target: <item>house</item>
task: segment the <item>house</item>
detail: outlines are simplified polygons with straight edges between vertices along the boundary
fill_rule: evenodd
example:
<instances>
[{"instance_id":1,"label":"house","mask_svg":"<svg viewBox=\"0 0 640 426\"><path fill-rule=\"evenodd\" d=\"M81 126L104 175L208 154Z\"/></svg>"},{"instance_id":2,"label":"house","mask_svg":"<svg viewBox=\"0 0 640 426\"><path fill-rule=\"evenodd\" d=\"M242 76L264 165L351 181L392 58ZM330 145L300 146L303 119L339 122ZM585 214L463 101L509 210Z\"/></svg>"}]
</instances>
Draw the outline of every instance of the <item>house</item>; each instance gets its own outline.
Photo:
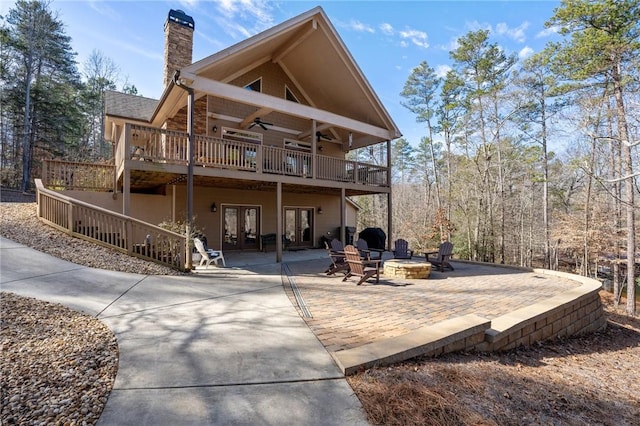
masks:
<instances>
[{"instance_id":1,"label":"house","mask_svg":"<svg viewBox=\"0 0 640 426\"><path fill-rule=\"evenodd\" d=\"M289 247L319 247L323 237L332 236L345 240L345 229L355 226L355 206L348 197L358 195L387 194L389 207L391 202L390 142L402 135L321 8L317 7L230 47L196 62L192 62L194 19L179 10L170 10L165 25L165 53L164 90L159 100L115 92L106 93L105 136L114 146L114 166L111 195L97 192L67 191L75 197L147 222L180 221L193 216L196 229L205 233L209 246L226 250L260 250L264 242L273 242L277 261L281 260L284 240ZM63 180L58 164L50 163L46 173L58 182ZM272 241L260 237L272 234Z\"/></svg>"}]
</instances>

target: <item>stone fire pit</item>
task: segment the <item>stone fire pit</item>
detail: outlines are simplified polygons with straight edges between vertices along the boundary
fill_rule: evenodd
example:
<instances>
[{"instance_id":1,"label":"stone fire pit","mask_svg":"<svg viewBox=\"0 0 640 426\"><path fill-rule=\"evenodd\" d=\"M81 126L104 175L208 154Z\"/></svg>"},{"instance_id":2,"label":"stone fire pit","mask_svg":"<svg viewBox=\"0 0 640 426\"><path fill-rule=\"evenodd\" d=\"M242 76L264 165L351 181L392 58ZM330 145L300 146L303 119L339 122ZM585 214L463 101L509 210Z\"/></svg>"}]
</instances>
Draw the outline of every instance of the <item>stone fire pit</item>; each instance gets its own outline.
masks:
<instances>
[{"instance_id":1,"label":"stone fire pit","mask_svg":"<svg viewBox=\"0 0 640 426\"><path fill-rule=\"evenodd\" d=\"M384 262L384 268L383 273L385 277L393 278L412 279L421 279L428 278L430 274L432 265L430 263L422 261L407 260L401 259L392 259Z\"/></svg>"}]
</instances>

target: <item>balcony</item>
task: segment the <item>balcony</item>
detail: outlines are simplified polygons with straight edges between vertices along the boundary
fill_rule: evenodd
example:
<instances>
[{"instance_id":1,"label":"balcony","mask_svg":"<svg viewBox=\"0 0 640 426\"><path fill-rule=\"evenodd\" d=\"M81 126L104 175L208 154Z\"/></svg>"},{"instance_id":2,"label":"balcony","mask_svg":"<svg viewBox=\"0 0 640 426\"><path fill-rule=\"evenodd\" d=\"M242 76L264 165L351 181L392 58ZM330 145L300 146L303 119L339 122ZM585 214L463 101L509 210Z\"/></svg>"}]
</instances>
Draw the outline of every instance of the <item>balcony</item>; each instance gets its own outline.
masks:
<instances>
[{"instance_id":1,"label":"balcony","mask_svg":"<svg viewBox=\"0 0 640 426\"><path fill-rule=\"evenodd\" d=\"M291 149L248 142L243 142L200 135L196 135L194 145L194 174L204 176L216 174L210 170L224 170L241 173L225 173L223 177L264 181L275 181L274 176L288 177L287 183L307 184L311 181L333 187L337 183L367 187L373 192L389 187L387 167ZM118 177L125 166L132 171L137 170L178 173L183 173L188 163L188 133L127 124L117 143L115 162Z\"/></svg>"}]
</instances>

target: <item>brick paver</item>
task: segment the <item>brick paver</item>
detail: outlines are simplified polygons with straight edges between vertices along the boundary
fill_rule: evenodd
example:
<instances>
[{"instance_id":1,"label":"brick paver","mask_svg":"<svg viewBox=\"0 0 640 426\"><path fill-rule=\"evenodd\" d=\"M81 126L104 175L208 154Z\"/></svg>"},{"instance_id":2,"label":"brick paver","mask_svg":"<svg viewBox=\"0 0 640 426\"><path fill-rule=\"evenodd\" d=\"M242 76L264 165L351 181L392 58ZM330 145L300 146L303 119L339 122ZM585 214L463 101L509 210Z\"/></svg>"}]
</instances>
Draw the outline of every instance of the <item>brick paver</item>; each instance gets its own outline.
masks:
<instances>
[{"instance_id":1,"label":"brick paver","mask_svg":"<svg viewBox=\"0 0 640 426\"><path fill-rule=\"evenodd\" d=\"M328 259L288 263L289 268L295 279L296 286L313 318L304 319L329 352L348 349L376 341L405 334L424 326L468 314L475 314L488 319L492 319L518 309L549 298L579 285L574 281L512 269L464 263L453 263L455 271L438 272L434 270L428 279L390 279L381 274L379 285L373 279L358 287L354 278L343 283L341 274L327 277L323 272L327 266ZM287 292L291 293L289 286L285 285Z\"/></svg>"}]
</instances>

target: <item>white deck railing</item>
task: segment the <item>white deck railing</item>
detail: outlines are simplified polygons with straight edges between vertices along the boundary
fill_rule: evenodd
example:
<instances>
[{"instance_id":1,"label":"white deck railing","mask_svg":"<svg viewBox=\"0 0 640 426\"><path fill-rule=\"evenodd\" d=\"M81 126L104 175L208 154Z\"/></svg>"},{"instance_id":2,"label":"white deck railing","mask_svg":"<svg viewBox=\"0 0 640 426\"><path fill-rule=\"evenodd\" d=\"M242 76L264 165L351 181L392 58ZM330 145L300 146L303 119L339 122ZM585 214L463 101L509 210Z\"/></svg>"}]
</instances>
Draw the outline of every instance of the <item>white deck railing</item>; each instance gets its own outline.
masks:
<instances>
[{"instance_id":1,"label":"white deck railing","mask_svg":"<svg viewBox=\"0 0 640 426\"><path fill-rule=\"evenodd\" d=\"M180 270L184 270L186 263L186 237L148 223L101 208L63 195L45 188L41 180L36 178L37 200L37 217L44 222L73 236L91 241L143 259L150 260Z\"/></svg>"},{"instance_id":2,"label":"white deck railing","mask_svg":"<svg viewBox=\"0 0 640 426\"><path fill-rule=\"evenodd\" d=\"M308 152L246 142L235 141L200 135L196 135L194 146L194 159L195 173L198 174L198 167L207 167L231 169L254 173L277 174L305 179L312 178L323 181L362 184L366 186L381 187L389 187L387 167L322 155L315 155ZM188 138L186 133L127 124L118 140L115 153L115 166L87 163L79 163L51 160L45 160L42 179L46 188L97 190L114 190L116 173L120 176L125 165L125 160L144 161L162 164L188 165L187 152Z\"/></svg>"},{"instance_id":3,"label":"white deck railing","mask_svg":"<svg viewBox=\"0 0 640 426\"><path fill-rule=\"evenodd\" d=\"M278 174L307 178L315 176L316 179L338 182L348 182L374 186L389 186L386 167L333 157L314 154L302 151L235 141L201 135L196 135L194 147L194 166L229 168L261 173ZM119 140L116 155L116 165L126 157L133 160L142 160L162 163L187 164L187 155L188 133L126 124L125 129ZM123 147L128 147L126 155Z\"/></svg>"},{"instance_id":4,"label":"white deck railing","mask_svg":"<svg viewBox=\"0 0 640 426\"><path fill-rule=\"evenodd\" d=\"M101 191L108 191L114 189L114 185L115 169L113 164L100 164L62 161L56 160L45 160L43 163L42 180L48 188L54 189L58 188L63 189L71 189Z\"/></svg>"}]
</instances>

